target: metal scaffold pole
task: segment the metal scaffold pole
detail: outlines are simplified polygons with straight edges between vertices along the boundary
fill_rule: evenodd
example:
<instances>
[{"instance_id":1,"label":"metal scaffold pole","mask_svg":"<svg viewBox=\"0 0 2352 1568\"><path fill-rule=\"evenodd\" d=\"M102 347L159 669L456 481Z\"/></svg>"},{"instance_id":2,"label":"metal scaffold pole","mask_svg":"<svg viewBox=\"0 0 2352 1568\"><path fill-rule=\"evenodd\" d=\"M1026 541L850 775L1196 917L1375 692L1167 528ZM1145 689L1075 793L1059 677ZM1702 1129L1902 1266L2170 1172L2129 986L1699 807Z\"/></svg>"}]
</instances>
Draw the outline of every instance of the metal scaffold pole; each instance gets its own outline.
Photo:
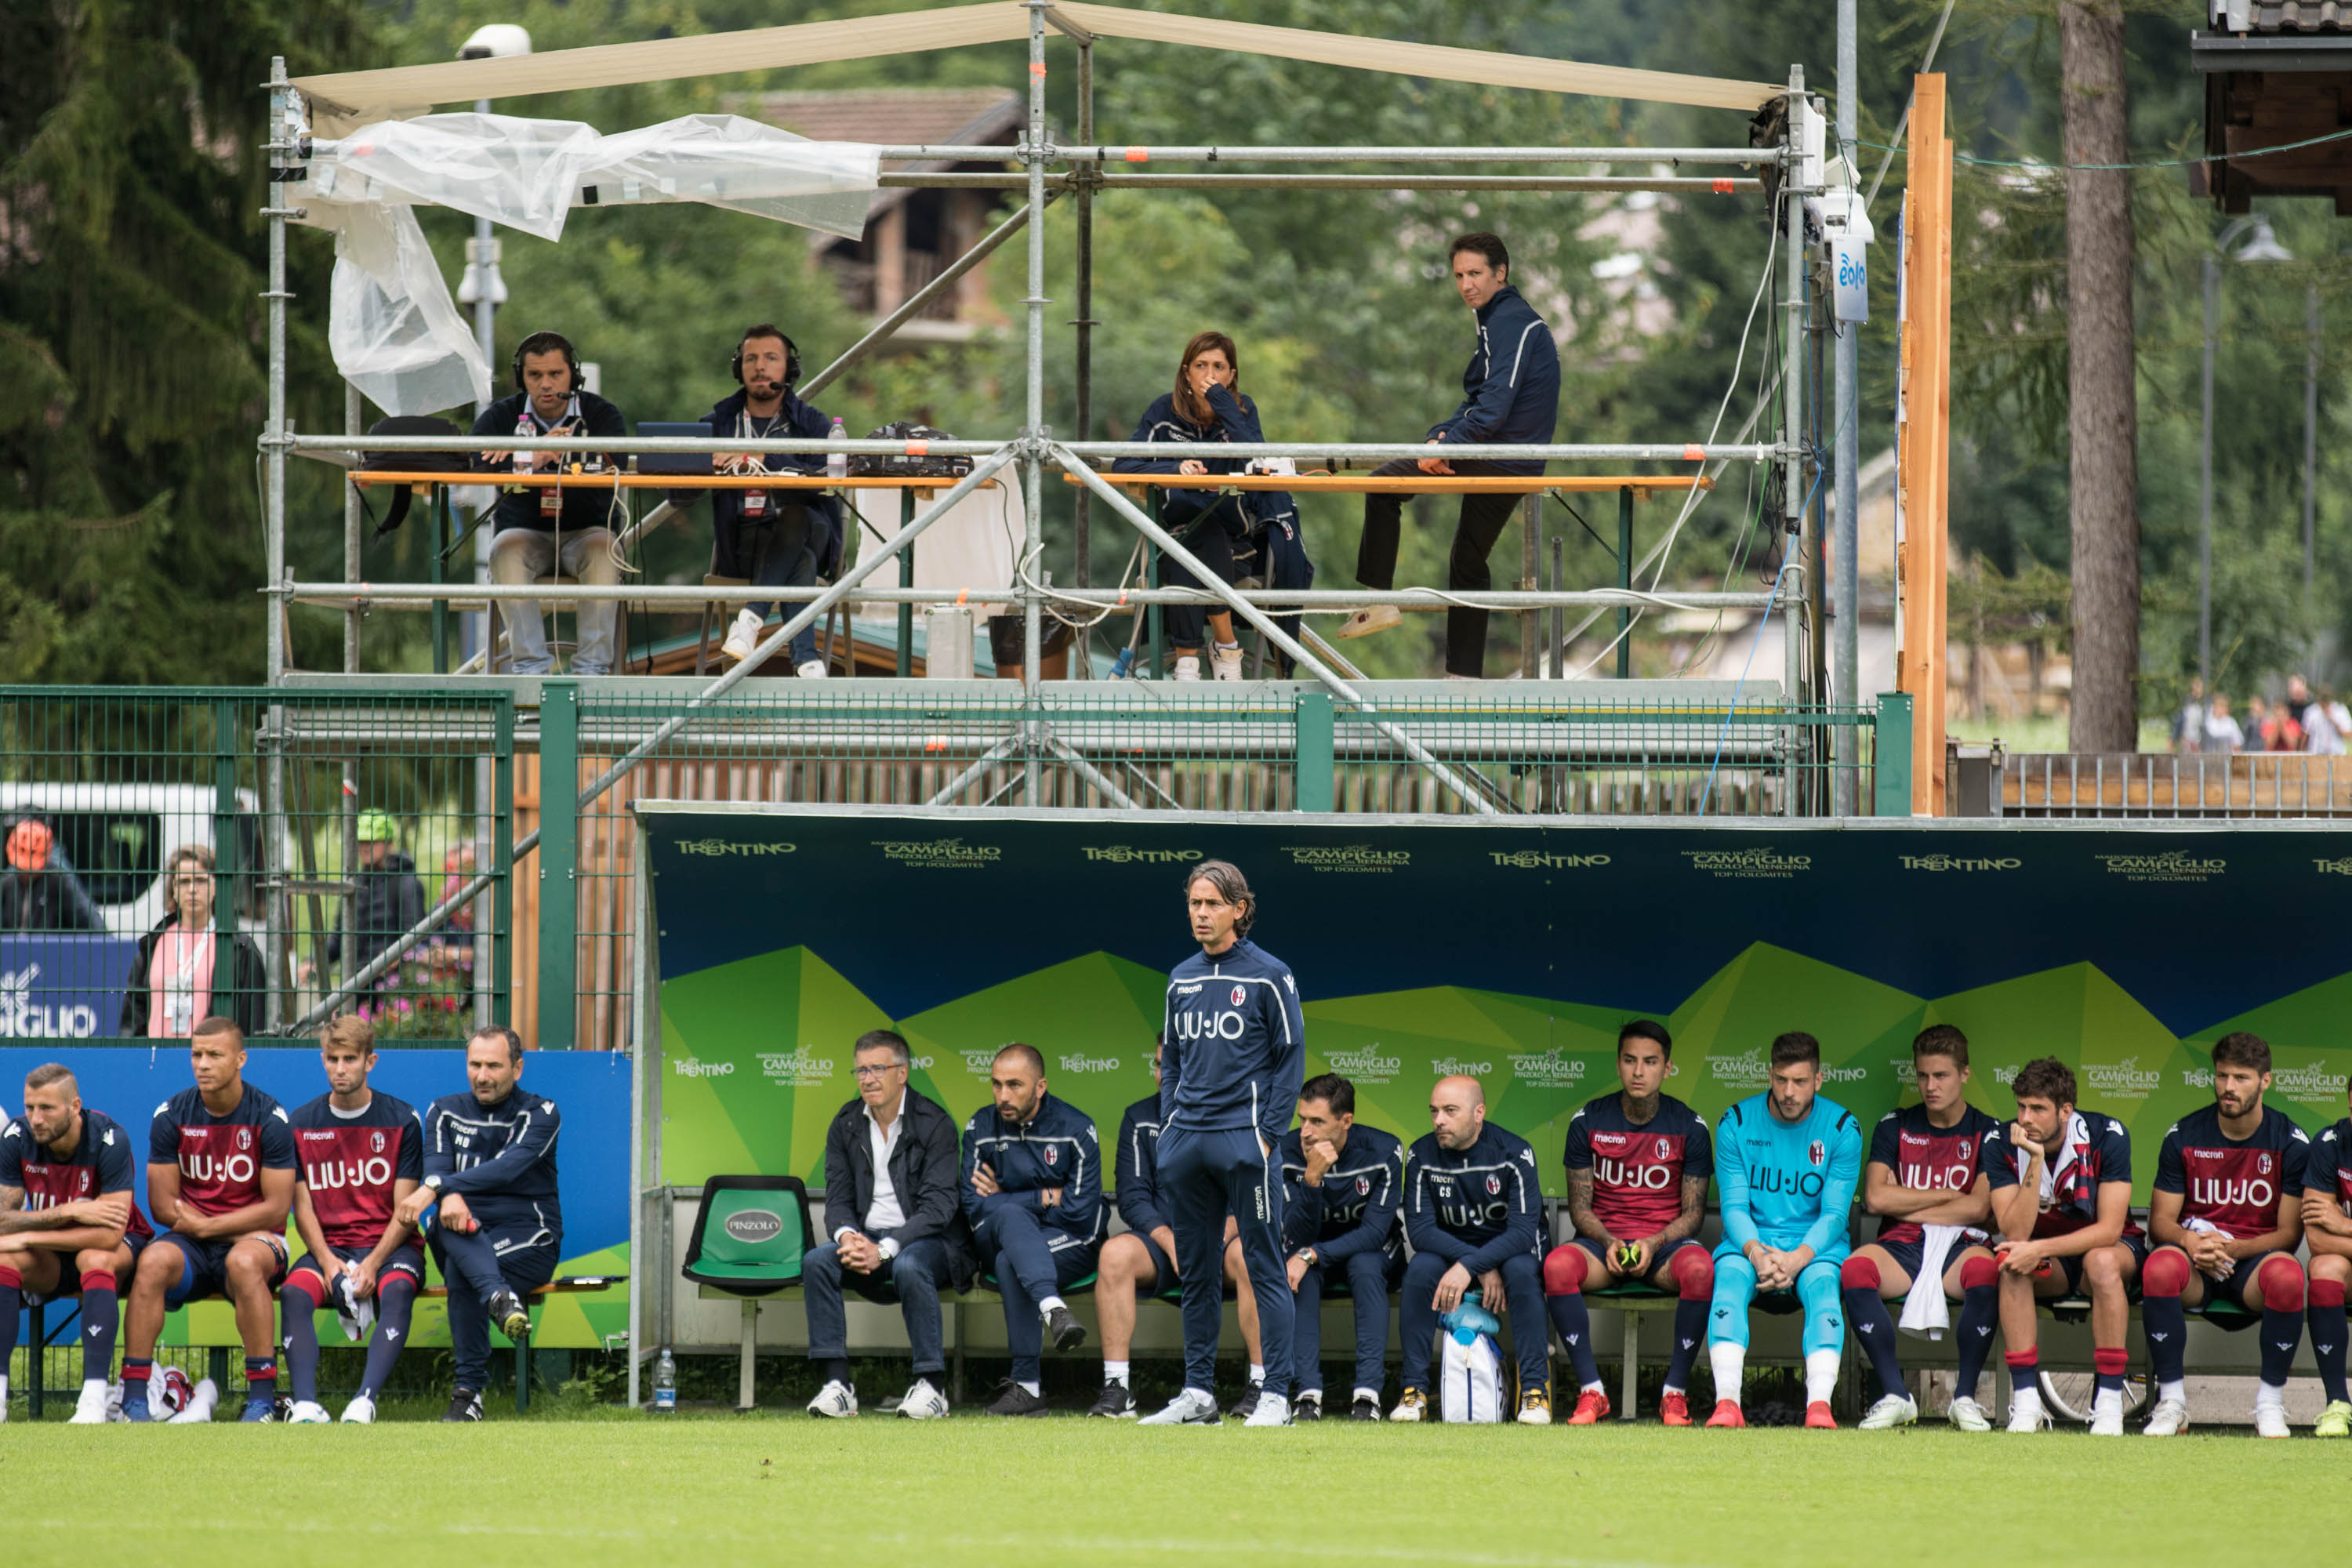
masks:
<instances>
[{"instance_id":1,"label":"metal scaffold pole","mask_svg":"<svg viewBox=\"0 0 2352 1568\"><path fill-rule=\"evenodd\" d=\"M292 95L283 57L272 57L269 81L269 122L266 138L269 174L267 311L268 422L263 437L267 681L273 690L283 685L288 664L285 515L286 460L290 432L287 411L287 221L293 212L284 202L282 174L299 163L289 123ZM264 1026L274 1034L279 1025L287 970L280 892L285 870L283 834L267 830L262 836L260 874L271 913L263 927L264 959L268 979ZM274 826L284 822L283 710L274 705L268 710L261 743L264 782L264 822Z\"/></svg>"},{"instance_id":2,"label":"metal scaffold pole","mask_svg":"<svg viewBox=\"0 0 2352 1568\"><path fill-rule=\"evenodd\" d=\"M1782 403L1783 571L1782 632L1784 647L1784 706L1794 707L1803 695L1804 627L1799 606L1810 592L1803 569L1803 520L1806 508L1802 420L1804 399L1806 269L1803 239L1803 167L1798 138L1805 92L1801 66L1790 68L1786 153L1782 188L1785 258ZM1794 816L1798 810L1799 750L1804 740L1801 728L1792 724L1784 729L1785 778L1781 814Z\"/></svg>"},{"instance_id":3,"label":"metal scaffold pole","mask_svg":"<svg viewBox=\"0 0 2352 1568\"><path fill-rule=\"evenodd\" d=\"M1044 415L1045 277L1045 224L1033 220L1028 230L1026 386L1021 479L1024 500L1024 531L1022 557L1017 568L1024 635L1023 691L1033 703L1038 699L1042 674L1043 606L1039 585L1042 564L1042 444L1048 437ZM1024 152L1032 214L1043 214L1046 162L1050 155L1045 114L1045 0L1029 0L1030 113ZM1024 748L1025 800L1040 805L1041 751L1033 733Z\"/></svg>"},{"instance_id":4,"label":"metal scaffold pole","mask_svg":"<svg viewBox=\"0 0 2352 1568\"><path fill-rule=\"evenodd\" d=\"M1829 694L1837 703L1857 709L1862 700L1859 686L1859 351L1860 322L1837 322L1834 342L1833 389L1833 451L1835 542L1832 552L1834 672ZM1853 168L1858 133L1859 96L1857 0L1838 0L1836 46L1838 96L1836 113L1837 151ZM1832 728L1834 752L1832 811L1842 817L1858 813L1857 736L1852 725Z\"/></svg>"}]
</instances>

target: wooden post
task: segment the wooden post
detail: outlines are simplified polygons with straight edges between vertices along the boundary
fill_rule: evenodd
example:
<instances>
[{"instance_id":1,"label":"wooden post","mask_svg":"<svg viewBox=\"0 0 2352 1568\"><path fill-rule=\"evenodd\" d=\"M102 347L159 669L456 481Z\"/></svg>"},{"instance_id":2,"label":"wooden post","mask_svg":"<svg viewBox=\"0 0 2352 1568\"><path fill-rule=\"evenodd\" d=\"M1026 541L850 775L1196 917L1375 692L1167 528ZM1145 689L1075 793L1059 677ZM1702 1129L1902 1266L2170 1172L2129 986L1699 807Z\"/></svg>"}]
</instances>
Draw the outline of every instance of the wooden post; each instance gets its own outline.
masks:
<instances>
[{"instance_id":1,"label":"wooden post","mask_svg":"<svg viewBox=\"0 0 2352 1568\"><path fill-rule=\"evenodd\" d=\"M1913 814L1941 816L1946 810L1944 770L1948 507L1952 148L1946 132L1945 79L1938 73L1916 78L1903 224L1902 394L1898 444L1898 500L1904 529L1898 553L1898 592L1902 614L1897 686L1915 698L1911 794Z\"/></svg>"}]
</instances>

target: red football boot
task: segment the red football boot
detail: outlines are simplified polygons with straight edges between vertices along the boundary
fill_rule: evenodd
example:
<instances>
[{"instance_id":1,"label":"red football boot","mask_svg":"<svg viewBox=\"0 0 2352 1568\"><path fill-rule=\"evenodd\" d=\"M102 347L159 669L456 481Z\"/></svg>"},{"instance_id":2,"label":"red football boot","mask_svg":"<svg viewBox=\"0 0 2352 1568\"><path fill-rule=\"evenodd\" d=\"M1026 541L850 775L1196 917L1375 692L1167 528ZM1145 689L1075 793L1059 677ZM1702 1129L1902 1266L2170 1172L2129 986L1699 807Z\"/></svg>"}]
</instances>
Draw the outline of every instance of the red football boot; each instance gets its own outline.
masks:
<instances>
[{"instance_id":1,"label":"red football boot","mask_svg":"<svg viewBox=\"0 0 2352 1568\"><path fill-rule=\"evenodd\" d=\"M1744 1428L1746 1425L1741 1406L1732 1400L1720 1400L1706 1425L1709 1428Z\"/></svg>"},{"instance_id":2,"label":"red football boot","mask_svg":"<svg viewBox=\"0 0 2352 1568\"><path fill-rule=\"evenodd\" d=\"M1605 1392L1596 1389L1587 1389L1580 1392L1575 1407L1567 1424L1573 1426L1588 1426L1596 1424L1604 1419L1611 1414L1612 1405Z\"/></svg>"},{"instance_id":3,"label":"red football boot","mask_svg":"<svg viewBox=\"0 0 2352 1568\"><path fill-rule=\"evenodd\" d=\"M1813 1401L1807 1405L1803 1426L1807 1428L1835 1430L1837 1426L1829 1404L1825 1401Z\"/></svg>"},{"instance_id":4,"label":"red football boot","mask_svg":"<svg viewBox=\"0 0 2352 1568\"><path fill-rule=\"evenodd\" d=\"M1664 1426L1674 1427L1686 1427L1692 1425L1689 1412L1687 1395L1682 1392L1668 1392L1664 1394L1661 1403L1661 1419Z\"/></svg>"}]
</instances>

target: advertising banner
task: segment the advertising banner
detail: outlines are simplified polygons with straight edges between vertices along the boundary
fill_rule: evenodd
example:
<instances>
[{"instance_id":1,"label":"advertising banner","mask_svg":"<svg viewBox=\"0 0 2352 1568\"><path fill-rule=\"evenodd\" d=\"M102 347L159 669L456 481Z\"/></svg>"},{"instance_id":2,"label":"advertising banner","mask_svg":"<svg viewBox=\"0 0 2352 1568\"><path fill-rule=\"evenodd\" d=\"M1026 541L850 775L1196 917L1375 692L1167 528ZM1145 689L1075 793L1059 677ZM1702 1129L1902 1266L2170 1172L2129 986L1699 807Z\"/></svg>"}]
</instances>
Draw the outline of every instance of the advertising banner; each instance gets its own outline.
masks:
<instances>
[{"instance_id":1,"label":"advertising banner","mask_svg":"<svg viewBox=\"0 0 2352 1568\"><path fill-rule=\"evenodd\" d=\"M13 932L0 936L0 1039L78 1039L118 1035L123 997L139 946L135 938L107 935Z\"/></svg>"},{"instance_id":2,"label":"advertising banner","mask_svg":"<svg viewBox=\"0 0 2352 1568\"><path fill-rule=\"evenodd\" d=\"M1635 1016L1665 1022L1676 1042L1668 1089L1709 1118L1765 1086L1771 1038L1802 1029L1822 1041L1831 1097L1869 1124L1910 1097L1909 1041L1928 1024L1956 1024L1972 1041L1971 1101L2000 1117L2014 1113L2006 1085L2025 1060L2054 1055L2076 1071L2081 1105L2118 1117L2134 1133L2140 1202L2168 1124L2210 1099L2210 1043L2233 1028L2263 1034L2279 1063L2272 1102L2314 1131L2345 1116L2352 1045L2352 961L2339 934L2352 919L2352 858L2335 827L1873 822L1531 826L1460 818L966 813L639 803L650 840L660 959L659 1132L664 1181L692 1184L718 1173L791 1173L821 1184L824 1128L853 1093L851 1044L866 1028L896 1027L911 1041L915 1086L961 1119L984 1103L994 1050L1020 1039L1044 1053L1049 1090L1091 1114L1108 1141L1125 1106L1147 1093L1167 970L1192 951L1181 901L1185 868L1212 856L1239 864L1261 902L1254 940L1296 971L1307 1020L1307 1072L1338 1071L1356 1083L1360 1118L1411 1140L1428 1131L1427 1092L1437 1075L1465 1071L1483 1080L1492 1119L1536 1142L1555 1195L1566 1120L1584 1101L1613 1089L1616 1027Z\"/></svg>"}]
</instances>

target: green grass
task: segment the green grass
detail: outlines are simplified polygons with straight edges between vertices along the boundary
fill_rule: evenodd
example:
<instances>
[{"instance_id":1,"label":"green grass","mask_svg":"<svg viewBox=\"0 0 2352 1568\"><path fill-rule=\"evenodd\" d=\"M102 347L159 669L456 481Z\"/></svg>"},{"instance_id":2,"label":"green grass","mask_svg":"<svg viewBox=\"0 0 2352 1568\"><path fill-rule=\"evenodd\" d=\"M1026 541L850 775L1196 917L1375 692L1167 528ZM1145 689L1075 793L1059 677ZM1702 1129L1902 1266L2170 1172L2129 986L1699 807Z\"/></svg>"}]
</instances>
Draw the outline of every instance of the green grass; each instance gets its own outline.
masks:
<instances>
[{"instance_id":1,"label":"green grass","mask_svg":"<svg viewBox=\"0 0 2352 1568\"><path fill-rule=\"evenodd\" d=\"M94 1475L127 1479L130 1504L108 1510L102 1532L110 1560L192 1565L260 1561L294 1542L303 1562L691 1564L771 1563L1013 1563L1202 1560L1555 1564L1969 1563L2029 1560L2221 1562L2254 1551L2319 1560L2341 1531L2341 1482L2352 1445L2261 1442L2234 1431L2161 1442L2066 1433L2014 1438L1926 1427L1894 1434L1485 1428L1148 1429L1077 1420L818 1423L796 1415L640 1416L524 1424L495 1413L488 1424L461 1430L401 1422L363 1428L0 1426L0 1492L16 1502L86 1496Z\"/></svg>"}]
</instances>

